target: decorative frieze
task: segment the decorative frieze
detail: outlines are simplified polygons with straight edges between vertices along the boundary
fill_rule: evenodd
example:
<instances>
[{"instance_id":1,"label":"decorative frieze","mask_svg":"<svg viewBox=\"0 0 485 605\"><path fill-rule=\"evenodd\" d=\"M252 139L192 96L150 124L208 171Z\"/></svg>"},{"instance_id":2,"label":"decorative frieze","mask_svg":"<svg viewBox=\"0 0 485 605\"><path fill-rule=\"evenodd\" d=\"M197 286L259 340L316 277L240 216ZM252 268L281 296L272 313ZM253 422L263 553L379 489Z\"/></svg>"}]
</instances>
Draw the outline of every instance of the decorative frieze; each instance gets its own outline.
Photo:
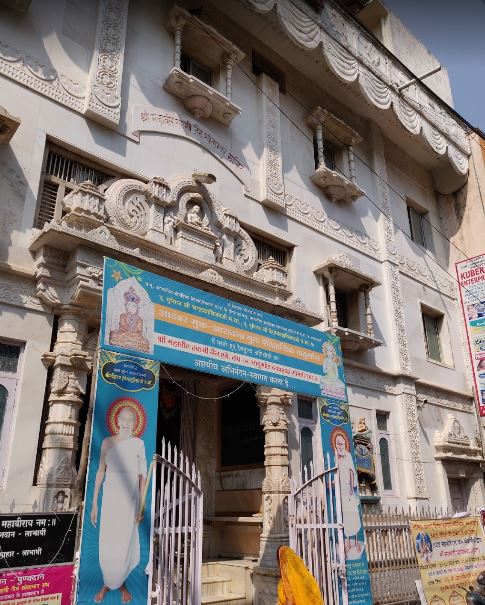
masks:
<instances>
[{"instance_id":1,"label":"decorative frieze","mask_svg":"<svg viewBox=\"0 0 485 605\"><path fill-rule=\"evenodd\" d=\"M83 109L85 115L108 126L117 126L120 119L121 95L121 88L128 8L128 0L100 0L95 44L91 67L88 79L87 92Z\"/></svg>"},{"instance_id":2,"label":"decorative frieze","mask_svg":"<svg viewBox=\"0 0 485 605\"><path fill-rule=\"evenodd\" d=\"M429 386L418 384L417 387L417 395L418 405L423 406L427 404L435 405L441 407L452 409L468 413L474 413L474 404L472 396L461 395Z\"/></svg>"},{"instance_id":3,"label":"decorative frieze","mask_svg":"<svg viewBox=\"0 0 485 605\"><path fill-rule=\"evenodd\" d=\"M482 462L483 460L481 448L481 444L473 443L469 436L465 432L462 425L454 415L449 414L442 432L437 433L435 439L435 458L443 460L462 460L468 462Z\"/></svg>"},{"instance_id":4,"label":"decorative frieze","mask_svg":"<svg viewBox=\"0 0 485 605\"><path fill-rule=\"evenodd\" d=\"M10 273L0 273L0 303L23 307L35 310L43 310L42 302L38 296L35 281Z\"/></svg>"},{"instance_id":5,"label":"decorative frieze","mask_svg":"<svg viewBox=\"0 0 485 605\"><path fill-rule=\"evenodd\" d=\"M402 396L404 400L404 409L406 422L407 436L411 458L411 462L414 491L414 497L419 498L427 498L427 493L424 472L423 456L421 446L421 439L416 398L415 393L409 392L404 392Z\"/></svg>"}]
</instances>

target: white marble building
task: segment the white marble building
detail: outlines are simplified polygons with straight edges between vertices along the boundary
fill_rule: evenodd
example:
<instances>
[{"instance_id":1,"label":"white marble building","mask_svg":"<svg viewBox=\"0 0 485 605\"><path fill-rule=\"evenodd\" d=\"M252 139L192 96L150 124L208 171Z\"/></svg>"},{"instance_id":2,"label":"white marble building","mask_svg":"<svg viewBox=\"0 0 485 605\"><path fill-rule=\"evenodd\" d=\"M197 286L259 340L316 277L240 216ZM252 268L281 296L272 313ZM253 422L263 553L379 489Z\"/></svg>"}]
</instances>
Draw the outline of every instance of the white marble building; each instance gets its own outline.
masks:
<instances>
[{"instance_id":1,"label":"white marble building","mask_svg":"<svg viewBox=\"0 0 485 605\"><path fill-rule=\"evenodd\" d=\"M0 5L0 265L0 511L11 512L75 507L81 498L85 472L84 457L89 431L84 430L99 325L103 255L112 255L124 261L317 328L335 331L342 339L352 419L365 418L374 447L377 483L366 495L386 506L447 506L461 509L483 505L483 457L454 278L447 271L450 249L442 235L440 195L457 191L467 180L469 147L465 131L434 92L450 104L451 94L445 70L427 79L428 88L413 85L400 92L397 87L411 78L402 61L421 74L438 63L377 0L369 3L359 17L378 38L371 37L353 17L328 0L322 9L302 0L232 0L195 3L147 0L1 0ZM286 495L285 455L274 477L280 487L264 483L263 438L254 390L239 398L245 419L235 418L220 400L183 399L168 379L161 387L161 432L189 451L203 474L209 553L259 554L260 526L212 523L214 517L252 515L261 509L262 488L272 495L275 508ZM312 456L317 468L321 455L315 402L284 393L258 391L265 433L288 426L289 471L294 475ZM218 397L236 385L217 378L194 376L172 367L172 376L187 383L195 396ZM277 426L271 423L268 405L282 410ZM201 223L187 218L197 204ZM272 541L266 518L262 540Z\"/></svg>"}]
</instances>

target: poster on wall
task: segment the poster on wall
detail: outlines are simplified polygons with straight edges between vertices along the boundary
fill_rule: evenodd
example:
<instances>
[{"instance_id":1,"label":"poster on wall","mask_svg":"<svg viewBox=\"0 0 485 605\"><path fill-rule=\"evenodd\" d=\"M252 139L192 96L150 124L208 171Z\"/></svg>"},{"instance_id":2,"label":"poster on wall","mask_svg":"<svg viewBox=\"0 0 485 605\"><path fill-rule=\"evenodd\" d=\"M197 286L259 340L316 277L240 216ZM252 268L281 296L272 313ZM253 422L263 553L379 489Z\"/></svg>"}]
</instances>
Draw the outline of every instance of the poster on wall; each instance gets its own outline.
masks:
<instances>
[{"instance_id":1,"label":"poster on wall","mask_svg":"<svg viewBox=\"0 0 485 605\"><path fill-rule=\"evenodd\" d=\"M146 603L148 596L148 577L145 572L149 560L151 521L151 500L147 498L144 514L141 514L142 501L146 483L149 479L148 470L156 449L159 369L159 364L153 361L100 350L97 380L81 542L77 603L103 602L107 605L117 605L121 602Z\"/></svg>"},{"instance_id":2,"label":"poster on wall","mask_svg":"<svg viewBox=\"0 0 485 605\"><path fill-rule=\"evenodd\" d=\"M30 567L44 565L50 565L74 561L74 555L77 526L77 513L67 512L52 513L0 514L0 568Z\"/></svg>"},{"instance_id":3,"label":"poster on wall","mask_svg":"<svg viewBox=\"0 0 485 605\"><path fill-rule=\"evenodd\" d=\"M318 404L323 452L328 452L330 456L330 466L334 465L338 468L340 480L341 502L347 581L348 601L349 605L373 605L372 597L359 492L358 477L348 403L328 398L318 398Z\"/></svg>"},{"instance_id":4,"label":"poster on wall","mask_svg":"<svg viewBox=\"0 0 485 605\"><path fill-rule=\"evenodd\" d=\"M478 403L480 416L485 416L485 253L470 259L456 263L456 269L459 286L461 304L467 332L468 343L472 367L476 398Z\"/></svg>"},{"instance_id":5,"label":"poster on wall","mask_svg":"<svg viewBox=\"0 0 485 605\"><path fill-rule=\"evenodd\" d=\"M341 360L340 342L338 338L295 322L281 318L111 259L105 259L103 301L101 330L102 348L113 351L124 352L195 370L315 396L323 395L346 401L346 391Z\"/></svg>"},{"instance_id":6,"label":"poster on wall","mask_svg":"<svg viewBox=\"0 0 485 605\"><path fill-rule=\"evenodd\" d=\"M464 588L475 584L477 576L485 569L485 552L484 535L480 520L478 516L469 517L427 520L415 520L410 522L410 527L422 583L428 605L466 605L466 593Z\"/></svg>"},{"instance_id":7,"label":"poster on wall","mask_svg":"<svg viewBox=\"0 0 485 605\"><path fill-rule=\"evenodd\" d=\"M72 605L74 574L74 565L59 565L46 567L7 571L0 573L0 604L5 605Z\"/></svg>"}]
</instances>

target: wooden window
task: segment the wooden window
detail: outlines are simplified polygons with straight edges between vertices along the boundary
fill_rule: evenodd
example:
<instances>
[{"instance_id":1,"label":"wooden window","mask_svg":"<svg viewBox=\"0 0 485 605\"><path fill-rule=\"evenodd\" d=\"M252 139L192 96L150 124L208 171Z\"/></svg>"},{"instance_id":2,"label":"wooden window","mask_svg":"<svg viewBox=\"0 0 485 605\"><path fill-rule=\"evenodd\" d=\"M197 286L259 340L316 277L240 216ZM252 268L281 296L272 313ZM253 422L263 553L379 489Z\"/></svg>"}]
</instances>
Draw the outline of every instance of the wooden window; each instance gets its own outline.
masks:
<instances>
[{"instance_id":1,"label":"wooden window","mask_svg":"<svg viewBox=\"0 0 485 605\"><path fill-rule=\"evenodd\" d=\"M112 173L81 157L50 144L46 151L45 167L43 172L41 188L38 203L35 224L35 228L42 228L46 222L60 219L62 214L62 199L79 184L88 180L99 186L121 175Z\"/></svg>"},{"instance_id":2,"label":"wooden window","mask_svg":"<svg viewBox=\"0 0 485 605\"><path fill-rule=\"evenodd\" d=\"M302 419L314 420L313 413L313 402L310 400L298 398L298 417Z\"/></svg>"},{"instance_id":3,"label":"wooden window","mask_svg":"<svg viewBox=\"0 0 485 605\"><path fill-rule=\"evenodd\" d=\"M425 341L427 357L435 361L441 362L442 358L440 336L442 321L442 317L432 316L424 312L422 314L425 337Z\"/></svg>"},{"instance_id":4,"label":"wooden window","mask_svg":"<svg viewBox=\"0 0 485 605\"><path fill-rule=\"evenodd\" d=\"M194 60L186 54L182 53L181 56L181 63L180 65L182 70L198 79L209 86L211 86L212 77L212 73L210 69L202 64Z\"/></svg>"},{"instance_id":5,"label":"wooden window","mask_svg":"<svg viewBox=\"0 0 485 605\"><path fill-rule=\"evenodd\" d=\"M381 412L377 412L376 415L377 429L380 431L387 431L388 429L388 416L390 416L386 413Z\"/></svg>"}]
</instances>

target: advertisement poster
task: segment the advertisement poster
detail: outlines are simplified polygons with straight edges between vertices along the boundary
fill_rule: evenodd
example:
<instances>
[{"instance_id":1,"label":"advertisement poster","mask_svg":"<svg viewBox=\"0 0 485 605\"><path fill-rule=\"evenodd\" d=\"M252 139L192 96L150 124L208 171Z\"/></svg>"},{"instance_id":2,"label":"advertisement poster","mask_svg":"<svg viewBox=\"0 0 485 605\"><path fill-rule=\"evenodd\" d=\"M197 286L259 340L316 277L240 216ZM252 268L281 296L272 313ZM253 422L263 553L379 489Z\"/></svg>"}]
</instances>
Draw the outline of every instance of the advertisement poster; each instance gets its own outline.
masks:
<instances>
[{"instance_id":1,"label":"advertisement poster","mask_svg":"<svg viewBox=\"0 0 485 605\"><path fill-rule=\"evenodd\" d=\"M151 500L147 498L144 514L140 513L149 467L156 449L159 366L156 362L100 350L97 381L81 543L77 604L99 602L109 605L131 602L138 604L146 603L148 596L148 577L145 572L149 559L150 544Z\"/></svg>"},{"instance_id":2,"label":"advertisement poster","mask_svg":"<svg viewBox=\"0 0 485 605\"><path fill-rule=\"evenodd\" d=\"M324 398L319 398L318 401L323 452L330 452L330 464L337 466L339 472L342 507L342 519L344 527L344 539L346 558L346 565L348 600L349 605L373 605L361 509L358 485L358 478L348 404L334 399Z\"/></svg>"},{"instance_id":3,"label":"advertisement poster","mask_svg":"<svg viewBox=\"0 0 485 605\"><path fill-rule=\"evenodd\" d=\"M61 565L55 566L0 572L0 604L5 605L71 605L73 588L74 570L74 565Z\"/></svg>"},{"instance_id":4,"label":"advertisement poster","mask_svg":"<svg viewBox=\"0 0 485 605\"><path fill-rule=\"evenodd\" d=\"M77 513L60 513L0 514L0 568L30 567L35 566L73 562L77 525Z\"/></svg>"},{"instance_id":5,"label":"advertisement poster","mask_svg":"<svg viewBox=\"0 0 485 605\"><path fill-rule=\"evenodd\" d=\"M474 381L476 398L479 408L480 416L485 416L485 254L456 263L456 268L459 286L460 296L466 328Z\"/></svg>"},{"instance_id":6,"label":"advertisement poster","mask_svg":"<svg viewBox=\"0 0 485 605\"><path fill-rule=\"evenodd\" d=\"M485 547L483 530L478 516L471 517L410 521L410 527L424 591L428 605L466 605L464 588L475 584L477 576L485 569Z\"/></svg>"},{"instance_id":7,"label":"advertisement poster","mask_svg":"<svg viewBox=\"0 0 485 605\"><path fill-rule=\"evenodd\" d=\"M129 351L133 354L190 369L315 396L323 395L346 401L346 390L344 382L339 339L331 335L174 281L110 259L105 259L103 302L101 332L102 348L114 351Z\"/></svg>"}]
</instances>

